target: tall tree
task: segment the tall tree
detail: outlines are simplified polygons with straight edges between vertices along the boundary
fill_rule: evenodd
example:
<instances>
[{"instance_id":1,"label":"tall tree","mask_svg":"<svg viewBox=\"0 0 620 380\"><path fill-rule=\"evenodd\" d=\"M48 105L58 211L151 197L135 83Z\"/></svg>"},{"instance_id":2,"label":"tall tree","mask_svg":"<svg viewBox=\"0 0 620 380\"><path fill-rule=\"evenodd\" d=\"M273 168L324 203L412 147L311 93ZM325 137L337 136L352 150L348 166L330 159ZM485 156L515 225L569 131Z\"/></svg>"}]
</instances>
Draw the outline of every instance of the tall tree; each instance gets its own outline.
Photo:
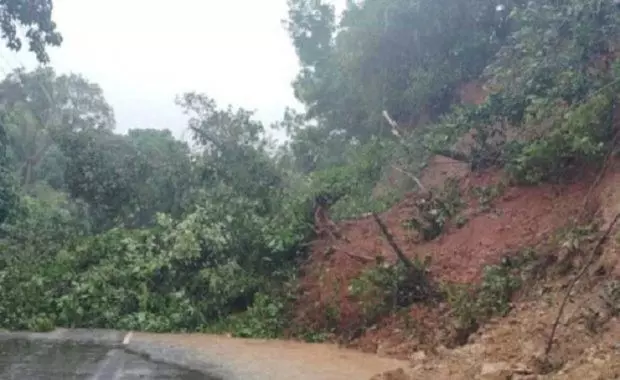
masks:
<instances>
[{"instance_id":1,"label":"tall tree","mask_svg":"<svg viewBox=\"0 0 620 380\"><path fill-rule=\"evenodd\" d=\"M1 34L0 38L4 40L7 47L12 50L17 51L21 50L23 44L22 39L18 34L19 29L25 29L25 37L29 44L29 50L35 54L37 59L41 63L46 63L50 60L46 50L46 46L59 46L62 42L62 36L56 29L56 25L52 20L52 0L5 0L0 2L0 26ZM6 118L5 109L0 107L0 224L5 220L15 200L15 194L12 190L12 177L8 168L7 149L8 140L5 128Z\"/></svg>"},{"instance_id":2,"label":"tall tree","mask_svg":"<svg viewBox=\"0 0 620 380\"><path fill-rule=\"evenodd\" d=\"M223 108L219 108L214 100L203 94L186 93L176 101L190 117L189 126L194 139L200 150L200 157L197 163L204 183L214 187L219 186L226 188L226 192L232 193L259 202L262 207L268 207L270 195L280 189L281 181L281 176L268 152L268 141L265 136L264 127L261 123L253 119L253 112L240 108L235 110L230 106Z\"/></svg>"},{"instance_id":3,"label":"tall tree","mask_svg":"<svg viewBox=\"0 0 620 380\"><path fill-rule=\"evenodd\" d=\"M187 143L175 139L170 130L142 129L131 129L127 137L137 151L134 160L140 163L139 177L134 179L135 184L134 191L136 209L135 216L135 223L139 225L146 225L152 222L156 213L161 212L170 214L174 217L179 217L189 205L193 182L190 151Z\"/></svg>"},{"instance_id":4,"label":"tall tree","mask_svg":"<svg viewBox=\"0 0 620 380\"><path fill-rule=\"evenodd\" d=\"M115 134L104 130L89 130L72 133L63 143L63 149L67 157L66 170L64 176L70 196L84 200L90 207L98 230L117 225L128 227L141 227L151 225L155 220L156 213L160 212L170 214L174 217L180 217L187 207L192 183L192 172L189 148L186 143L174 139L169 130L133 129L126 135Z\"/></svg>"},{"instance_id":5,"label":"tall tree","mask_svg":"<svg viewBox=\"0 0 620 380\"><path fill-rule=\"evenodd\" d=\"M366 141L373 135L386 135L391 129L382 115L386 110L398 124L409 126L416 125L428 118L432 119L448 110L453 100L454 90L457 85L480 74L498 48L501 40L506 37L504 14L497 11L495 3L482 0L377 0L349 1L338 25L334 25L334 9L325 1L303 0L290 0L287 27L301 63L301 69L294 84L296 97L307 107L307 117L318 120L325 131L342 130L351 138Z\"/></svg>"},{"instance_id":6,"label":"tall tree","mask_svg":"<svg viewBox=\"0 0 620 380\"><path fill-rule=\"evenodd\" d=\"M14 189L14 185L12 175L8 169L6 152L7 148L7 137L3 128L0 127L0 225L6 220L16 201L16 193Z\"/></svg>"},{"instance_id":7,"label":"tall tree","mask_svg":"<svg viewBox=\"0 0 620 380\"><path fill-rule=\"evenodd\" d=\"M19 163L19 169L22 185L28 185L34 180L33 173L47 153L71 133L87 130L112 130L115 124L112 108L107 102L100 87L79 75L73 74L59 76L50 68L39 68L30 72L20 69L15 70L0 83L0 104L7 115L5 127L12 141L13 154Z\"/></svg>"},{"instance_id":8,"label":"tall tree","mask_svg":"<svg viewBox=\"0 0 620 380\"><path fill-rule=\"evenodd\" d=\"M62 148L68 159L65 175L68 190L72 197L84 200L90 207L96 230L104 230L111 227L127 225L135 209L133 205L136 182L139 178L142 162L137 160L137 152L131 141L124 136L114 134L108 131L88 130L68 135L63 141Z\"/></svg>"},{"instance_id":9,"label":"tall tree","mask_svg":"<svg viewBox=\"0 0 620 380\"><path fill-rule=\"evenodd\" d=\"M38 61L42 63L46 63L50 60L46 50L46 46L59 46L62 42L62 35L56 30L56 25L52 20L52 16L53 4L52 0L4 0L0 2L0 28L2 32L2 39L6 41L6 46L13 50L17 51L21 50L23 43L23 39L19 35L20 29L25 31L25 37L29 46L29 50L35 54Z\"/></svg>"}]
</instances>

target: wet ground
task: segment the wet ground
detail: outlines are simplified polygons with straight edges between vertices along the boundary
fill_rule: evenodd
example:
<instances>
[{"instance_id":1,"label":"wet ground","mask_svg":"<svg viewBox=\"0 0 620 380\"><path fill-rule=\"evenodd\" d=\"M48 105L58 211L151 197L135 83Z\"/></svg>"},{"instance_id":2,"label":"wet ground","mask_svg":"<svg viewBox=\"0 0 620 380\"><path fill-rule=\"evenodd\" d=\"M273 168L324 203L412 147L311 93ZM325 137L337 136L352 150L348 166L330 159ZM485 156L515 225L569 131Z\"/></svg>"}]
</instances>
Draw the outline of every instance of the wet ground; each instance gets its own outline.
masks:
<instances>
[{"instance_id":1,"label":"wet ground","mask_svg":"<svg viewBox=\"0 0 620 380\"><path fill-rule=\"evenodd\" d=\"M185 367L216 375L223 379L232 380L364 380L386 371L409 366L409 361L401 361L341 348L330 344L313 344L281 340L241 339L217 335L201 334L149 334L135 332L132 337L131 342L125 346L128 350L147 355L157 361L179 364Z\"/></svg>"},{"instance_id":2,"label":"wet ground","mask_svg":"<svg viewBox=\"0 0 620 380\"><path fill-rule=\"evenodd\" d=\"M0 331L0 380L44 379L53 380L173 380L335 380L368 379L375 374L406 366L410 363L336 347L329 344L310 344L291 341L229 338L224 336L203 334L150 334L110 330L76 329L58 329L45 333Z\"/></svg>"},{"instance_id":3,"label":"wet ground","mask_svg":"<svg viewBox=\"0 0 620 380\"><path fill-rule=\"evenodd\" d=\"M62 343L20 339L0 341L0 380L26 380L30 379L61 380L132 380L136 379L147 380L213 380L211 378L199 373L186 370L180 368L148 361L140 356L127 353L123 350L92 344L79 344L66 342Z\"/></svg>"}]
</instances>

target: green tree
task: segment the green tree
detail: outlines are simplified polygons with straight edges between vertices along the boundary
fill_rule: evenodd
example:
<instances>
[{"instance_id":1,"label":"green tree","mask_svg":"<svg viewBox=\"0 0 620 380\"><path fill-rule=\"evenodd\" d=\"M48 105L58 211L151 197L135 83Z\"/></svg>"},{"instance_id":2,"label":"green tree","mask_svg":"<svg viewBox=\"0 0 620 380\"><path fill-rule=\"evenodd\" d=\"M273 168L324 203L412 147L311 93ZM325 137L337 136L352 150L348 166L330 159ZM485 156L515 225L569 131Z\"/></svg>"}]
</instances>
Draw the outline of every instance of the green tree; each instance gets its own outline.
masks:
<instances>
[{"instance_id":1,"label":"green tree","mask_svg":"<svg viewBox=\"0 0 620 380\"><path fill-rule=\"evenodd\" d=\"M91 130L70 134L62 141L62 150L68 158L64 176L69 193L72 197L84 200L90 207L96 230L100 231L112 227L126 225L128 220L133 220L136 180L140 179L140 171L143 163L137 159L138 155L135 147L126 136L116 135L109 131L102 131Z\"/></svg>"},{"instance_id":2,"label":"green tree","mask_svg":"<svg viewBox=\"0 0 620 380\"><path fill-rule=\"evenodd\" d=\"M409 126L419 124L427 118L433 119L447 111L454 100L454 90L456 86L479 75L507 35L508 24L504 12L498 12L495 4L481 0L381 0L349 1L338 26L334 25L334 10L326 1L290 0L289 5L288 29L302 66L294 85L296 97L307 107L307 117L326 125L325 131L342 130L349 136L364 142L372 136L389 134L390 127L382 115L386 110L398 124ZM509 2L506 13L513 7Z\"/></svg>"},{"instance_id":3,"label":"green tree","mask_svg":"<svg viewBox=\"0 0 620 380\"><path fill-rule=\"evenodd\" d=\"M8 218L11 211L14 207L17 200L12 173L8 170L7 159L7 137L1 123L0 126L0 226Z\"/></svg>"},{"instance_id":4,"label":"green tree","mask_svg":"<svg viewBox=\"0 0 620 380\"><path fill-rule=\"evenodd\" d=\"M56 25L52 20L52 0L8 0L0 2L0 30L7 47L18 52L22 47L22 39L18 33L20 28L26 28L25 36L29 44L29 50L35 54L38 61L44 64L50 60L46 50L46 46L59 46L62 42L62 37L56 29ZM6 118L5 109L1 109L0 136L0 224L5 220L16 198L13 188L13 181L8 168L7 151L8 140L5 128Z\"/></svg>"},{"instance_id":5,"label":"green tree","mask_svg":"<svg viewBox=\"0 0 620 380\"><path fill-rule=\"evenodd\" d=\"M286 173L282 171L276 159L268 151L268 141L265 137L263 125L252 118L252 112L231 107L219 108L215 102L205 95L190 93L179 99L179 103L190 115L189 127L192 131L198 153L195 162L201 192L199 200L200 210L225 231L232 256L241 267L255 274L266 275L289 262L296 255L298 246L308 235L308 218L310 214L307 203L310 194L291 191L291 183Z\"/></svg>"},{"instance_id":6,"label":"green tree","mask_svg":"<svg viewBox=\"0 0 620 380\"><path fill-rule=\"evenodd\" d=\"M196 163L201 179L206 186L227 188L230 192L255 201L267 212L271 198L281 190L281 176L268 152L269 142L265 137L264 126L253 118L253 112L241 108L235 109L230 106L222 109L218 107L215 101L203 94L187 93L178 99L178 103L190 117L189 126L198 147L200 157Z\"/></svg>"},{"instance_id":7,"label":"green tree","mask_svg":"<svg viewBox=\"0 0 620 380\"><path fill-rule=\"evenodd\" d=\"M6 115L5 127L11 141L12 155L23 185L28 186L37 179L37 170L50 151L55 153L56 165L61 167L63 161L56 147L72 133L88 130L112 130L115 124L113 111L105 99L100 87L79 75L73 74L58 76L52 68L39 68L30 72L18 68L0 83L0 102Z\"/></svg>"},{"instance_id":8,"label":"green tree","mask_svg":"<svg viewBox=\"0 0 620 380\"><path fill-rule=\"evenodd\" d=\"M186 143L175 140L169 130L133 129L126 135L120 135L107 131L90 130L77 132L69 135L61 144L67 158L66 169L64 176L68 190L72 197L83 200L89 204L99 230L114 226L141 227L152 225L155 221L155 215L160 212L170 214L175 217L180 217L189 206L190 196L192 190L193 174L189 149Z\"/></svg>"},{"instance_id":9,"label":"green tree","mask_svg":"<svg viewBox=\"0 0 620 380\"><path fill-rule=\"evenodd\" d=\"M194 175L191 165L191 155L187 143L175 139L169 130L143 129L133 129L128 132L128 138L136 150L135 162L140 162L140 169L137 173L138 177L133 179L134 184L135 219L134 224L144 226L154 222L154 215L159 212L167 213L176 218L181 216L190 206L191 196L194 183Z\"/></svg>"},{"instance_id":10,"label":"green tree","mask_svg":"<svg viewBox=\"0 0 620 380\"><path fill-rule=\"evenodd\" d=\"M50 60L46 50L46 46L59 46L62 42L62 37L56 29L56 25L52 20L52 16L53 4L52 0L5 0L0 3L0 28L7 47L13 50L17 51L21 50L23 43L23 38L19 37L19 32L25 29L25 38L28 42L29 50L35 54L38 61L42 63L46 63Z\"/></svg>"}]
</instances>

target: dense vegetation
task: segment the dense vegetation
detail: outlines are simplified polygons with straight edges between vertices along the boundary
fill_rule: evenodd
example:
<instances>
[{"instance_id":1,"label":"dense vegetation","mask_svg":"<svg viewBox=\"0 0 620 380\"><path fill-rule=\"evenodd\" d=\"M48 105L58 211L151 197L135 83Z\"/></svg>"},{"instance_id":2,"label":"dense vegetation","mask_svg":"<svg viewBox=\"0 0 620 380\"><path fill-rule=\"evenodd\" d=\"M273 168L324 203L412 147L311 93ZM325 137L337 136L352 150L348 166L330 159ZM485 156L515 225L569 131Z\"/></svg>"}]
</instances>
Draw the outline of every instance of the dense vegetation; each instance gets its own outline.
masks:
<instances>
[{"instance_id":1,"label":"dense vegetation","mask_svg":"<svg viewBox=\"0 0 620 380\"><path fill-rule=\"evenodd\" d=\"M189 114L193 145L175 139L169 131L135 129L126 134L114 133L114 114L98 86L77 74L61 74L48 67L10 73L0 84L0 327L15 329L46 329L57 326L196 331L232 330L241 335L276 337L287 328L297 271L314 232L314 208L318 200L328 200L336 219L385 208L415 186L415 180L377 195L372 191L394 166L415 176L431 154L444 154L470 163L474 170L491 166L504 167L514 181L525 183L564 180L583 164L599 163L614 142L616 133L615 106L620 72L614 58L620 35L620 11L612 0L512 1L500 3L478 0L376 0L350 1L340 18L327 1L289 0L289 17L285 24L299 57L301 68L293 86L296 96L305 106L304 113L288 110L276 127L290 136L286 144L274 147L264 127L247 109L219 105L205 94L189 93L178 96L177 103ZM51 20L51 1L13 0L1 3L3 36L9 47L19 50L21 43L13 31L25 25L32 50L43 64L47 61L45 45L59 45L62 40ZM458 95L459 86L474 80L484 83L492 95L481 105L461 105ZM474 146L464 151L453 148L460 137L473 130Z\"/></svg>"}]
</instances>

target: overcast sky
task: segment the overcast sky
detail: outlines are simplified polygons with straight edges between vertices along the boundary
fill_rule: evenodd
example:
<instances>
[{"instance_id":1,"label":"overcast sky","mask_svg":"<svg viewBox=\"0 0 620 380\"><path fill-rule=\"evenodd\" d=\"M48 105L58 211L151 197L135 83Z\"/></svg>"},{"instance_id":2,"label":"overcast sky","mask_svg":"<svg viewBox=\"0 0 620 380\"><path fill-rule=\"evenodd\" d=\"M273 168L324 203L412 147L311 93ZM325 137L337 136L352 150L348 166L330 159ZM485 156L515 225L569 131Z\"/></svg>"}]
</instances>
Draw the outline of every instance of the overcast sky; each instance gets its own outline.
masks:
<instances>
[{"instance_id":1,"label":"overcast sky","mask_svg":"<svg viewBox=\"0 0 620 380\"><path fill-rule=\"evenodd\" d=\"M299 107L294 98L290 84L297 71L297 60L293 47L281 22L288 12L285 0L54 0L54 18L64 38L62 47L50 51L53 66L59 72L76 72L101 85L108 100L115 109L118 131L125 131L131 128L169 128L180 138L185 128L185 118L174 102L175 95L188 91L205 92L223 106L229 104L256 110L258 118L267 124L280 118L286 105ZM13 53L3 49L0 56L0 74L22 64L29 68L35 67L34 57L27 52Z\"/></svg>"}]
</instances>

